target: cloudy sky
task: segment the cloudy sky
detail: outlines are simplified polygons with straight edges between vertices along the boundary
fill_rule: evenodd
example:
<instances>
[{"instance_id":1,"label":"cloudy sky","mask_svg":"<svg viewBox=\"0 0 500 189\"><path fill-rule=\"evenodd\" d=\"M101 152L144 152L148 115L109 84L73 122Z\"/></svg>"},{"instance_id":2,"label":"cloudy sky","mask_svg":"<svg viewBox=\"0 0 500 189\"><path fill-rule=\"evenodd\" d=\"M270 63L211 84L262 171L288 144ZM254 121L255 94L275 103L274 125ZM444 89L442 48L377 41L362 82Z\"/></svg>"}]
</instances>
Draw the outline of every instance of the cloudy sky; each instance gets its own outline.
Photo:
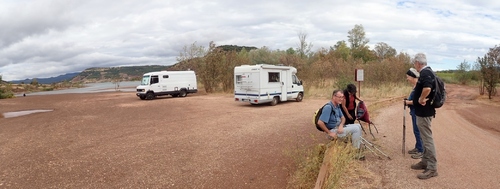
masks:
<instances>
[{"instance_id":1,"label":"cloudy sky","mask_svg":"<svg viewBox=\"0 0 500 189\"><path fill-rule=\"evenodd\" d=\"M261 47L265 46L273 50L280 49L296 48L299 42L298 32L307 33L307 41L313 44L313 50L328 48L341 40L347 41L347 32L357 24L363 25L371 47L380 42L384 42L401 52L408 52L411 56L421 51L427 55L430 66L436 69L455 69L460 62L466 61L473 63L495 45L500 45L500 1L486 0L454 0L410 1L380 0L367 1L349 0L318 0L314 1L294 0L256 0L249 2L233 0L146 0L127 0L113 1L91 0L0 0L0 73L4 80L51 77L72 72L78 72L90 67L101 67L143 65L169 65L174 64L183 47L195 43L207 47L209 42L213 41L218 45L233 45Z\"/></svg>"}]
</instances>

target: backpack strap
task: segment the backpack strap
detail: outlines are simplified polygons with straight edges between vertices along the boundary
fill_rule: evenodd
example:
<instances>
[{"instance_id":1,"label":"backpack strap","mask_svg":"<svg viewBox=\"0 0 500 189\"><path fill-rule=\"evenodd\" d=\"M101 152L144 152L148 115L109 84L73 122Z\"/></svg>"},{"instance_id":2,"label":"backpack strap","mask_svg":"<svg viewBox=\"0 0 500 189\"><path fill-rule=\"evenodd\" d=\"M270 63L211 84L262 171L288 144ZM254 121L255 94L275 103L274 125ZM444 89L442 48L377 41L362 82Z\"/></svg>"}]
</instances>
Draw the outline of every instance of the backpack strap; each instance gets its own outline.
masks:
<instances>
[{"instance_id":1,"label":"backpack strap","mask_svg":"<svg viewBox=\"0 0 500 189\"><path fill-rule=\"evenodd\" d=\"M334 107L331 105L329 104L331 103L327 103L326 105L325 103L325 107L327 105L331 106L331 111L330 116L333 116L331 115L336 116L336 111L334 111Z\"/></svg>"}]
</instances>

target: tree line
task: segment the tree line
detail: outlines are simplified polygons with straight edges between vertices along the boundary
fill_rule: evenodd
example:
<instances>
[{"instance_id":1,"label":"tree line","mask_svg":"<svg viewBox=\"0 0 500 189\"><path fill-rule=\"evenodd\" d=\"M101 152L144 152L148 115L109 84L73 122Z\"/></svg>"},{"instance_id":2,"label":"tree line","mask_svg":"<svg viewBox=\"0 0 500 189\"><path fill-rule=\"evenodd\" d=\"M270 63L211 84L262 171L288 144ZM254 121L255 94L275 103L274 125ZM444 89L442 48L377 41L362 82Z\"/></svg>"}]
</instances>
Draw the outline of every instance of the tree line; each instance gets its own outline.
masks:
<instances>
[{"instance_id":1,"label":"tree line","mask_svg":"<svg viewBox=\"0 0 500 189\"><path fill-rule=\"evenodd\" d=\"M295 48L272 50L266 47L248 49L244 47L237 50L227 50L230 48L220 48L214 42L210 42L207 47L195 43L184 47L177 59L182 64L172 67L172 70L190 69L195 70L207 93L218 92L233 92L233 70L235 66L257 64L267 64L293 66L298 69L298 77L302 79L305 84L306 89L312 87L324 87L343 88L349 83L354 83L354 69L364 69L364 86L378 86L384 83L395 83L406 82L404 75L412 65L412 58L409 54L397 51L388 44L381 42L377 43L373 49L368 46L369 40L366 36L362 25L355 25L353 29L348 32L347 41L342 40L328 48L322 48L315 52L311 51L313 44L307 41L307 34L302 32L298 33L299 46ZM483 57L479 57L474 67L463 61L457 68L457 72L453 74L453 82L457 80L463 84L476 80L481 82L489 95L494 95L495 89L499 80L500 54L500 47L495 46ZM333 86L328 86L333 81Z\"/></svg>"},{"instance_id":2,"label":"tree line","mask_svg":"<svg viewBox=\"0 0 500 189\"><path fill-rule=\"evenodd\" d=\"M372 50L368 45L370 40L366 37L363 25L356 25L348 32L347 41L342 40L327 48L322 48L314 52L312 50L313 43L307 41L307 34L303 32L298 33L299 46L295 48L291 47L285 50L272 50L265 46L260 48L230 45L217 46L214 42L210 42L207 47L194 43L184 46L177 59L178 63L168 68L168 70L194 70L207 93L222 92L230 93L234 91L234 67L242 65L262 64L283 65L296 67L298 71L297 76L302 79L306 89L313 87L320 88L324 87L343 88L349 83L354 83L354 69L364 69L364 85L369 87L378 86L385 83L396 83L405 82L404 75L409 68L413 66L411 55L402 52L398 53L393 47L383 42L378 42ZM463 84L476 80L481 82L481 95L486 91L490 97L496 94L496 86L500 80L500 46L495 46L483 57L479 57L474 65L464 62L460 63L452 78ZM0 99L10 92L0 87Z\"/></svg>"}]
</instances>

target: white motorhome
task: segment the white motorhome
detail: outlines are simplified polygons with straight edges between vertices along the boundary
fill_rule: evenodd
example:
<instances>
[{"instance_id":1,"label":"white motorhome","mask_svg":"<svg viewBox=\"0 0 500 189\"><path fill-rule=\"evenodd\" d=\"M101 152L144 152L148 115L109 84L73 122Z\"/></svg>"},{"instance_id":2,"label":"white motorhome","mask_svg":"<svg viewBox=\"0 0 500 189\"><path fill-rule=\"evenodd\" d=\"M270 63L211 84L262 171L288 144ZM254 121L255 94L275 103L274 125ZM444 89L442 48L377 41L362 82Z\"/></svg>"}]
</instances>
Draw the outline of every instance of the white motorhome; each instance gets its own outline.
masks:
<instances>
[{"instance_id":1,"label":"white motorhome","mask_svg":"<svg viewBox=\"0 0 500 189\"><path fill-rule=\"evenodd\" d=\"M296 75L297 69L293 67L276 65L260 64L255 65L245 65L234 67L234 89L235 101L246 102L253 104L269 103L273 106L280 102L292 100L296 100L298 102L302 101L304 93L302 83Z\"/></svg>"},{"instance_id":2,"label":"white motorhome","mask_svg":"<svg viewBox=\"0 0 500 189\"><path fill-rule=\"evenodd\" d=\"M160 71L158 72L150 72L143 75L142 81L140 85L135 89L137 90L136 95L142 100L146 99L150 100L155 98L157 96L170 95L174 97L185 97L188 93L197 93L197 83L196 76L194 71Z\"/></svg>"}]
</instances>

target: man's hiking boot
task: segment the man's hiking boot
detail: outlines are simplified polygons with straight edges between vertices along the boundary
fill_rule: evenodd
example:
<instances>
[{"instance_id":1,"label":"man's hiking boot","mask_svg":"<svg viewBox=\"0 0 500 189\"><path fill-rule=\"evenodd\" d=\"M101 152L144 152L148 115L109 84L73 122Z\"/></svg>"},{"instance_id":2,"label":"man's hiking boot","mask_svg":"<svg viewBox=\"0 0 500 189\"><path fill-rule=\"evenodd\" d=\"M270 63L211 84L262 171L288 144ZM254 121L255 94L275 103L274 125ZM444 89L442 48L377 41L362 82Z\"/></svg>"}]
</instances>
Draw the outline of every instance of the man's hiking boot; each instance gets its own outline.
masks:
<instances>
[{"instance_id":1,"label":"man's hiking boot","mask_svg":"<svg viewBox=\"0 0 500 189\"><path fill-rule=\"evenodd\" d=\"M419 163L411 165L411 169L418 170L425 170L427 167L427 165L421 161Z\"/></svg>"},{"instance_id":2,"label":"man's hiking boot","mask_svg":"<svg viewBox=\"0 0 500 189\"><path fill-rule=\"evenodd\" d=\"M438 176L437 170L433 170L427 169L422 173L421 173L416 176L420 179L429 179L429 178Z\"/></svg>"},{"instance_id":3,"label":"man's hiking boot","mask_svg":"<svg viewBox=\"0 0 500 189\"><path fill-rule=\"evenodd\" d=\"M411 158L416 159L421 159L423 157L423 153L422 152L418 152L416 153L411 155Z\"/></svg>"},{"instance_id":4,"label":"man's hiking boot","mask_svg":"<svg viewBox=\"0 0 500 189\"><path fill-rule=\"evenodd\" d=\"M416 148L413 149L408 151L408 154L414 154L418 153L418 149Z\"/></svg>"}]
</instances>

